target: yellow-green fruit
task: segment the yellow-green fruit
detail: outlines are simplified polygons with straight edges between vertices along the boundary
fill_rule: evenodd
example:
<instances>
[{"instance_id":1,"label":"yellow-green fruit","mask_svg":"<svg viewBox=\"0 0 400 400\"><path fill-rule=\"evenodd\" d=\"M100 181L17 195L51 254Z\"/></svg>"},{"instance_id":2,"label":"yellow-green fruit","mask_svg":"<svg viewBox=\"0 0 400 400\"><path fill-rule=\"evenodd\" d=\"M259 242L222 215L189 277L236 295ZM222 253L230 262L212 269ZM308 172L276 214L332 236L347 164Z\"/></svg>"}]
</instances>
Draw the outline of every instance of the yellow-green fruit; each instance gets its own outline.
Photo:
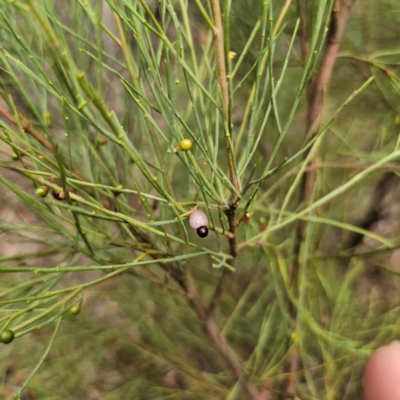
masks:
<instances>
[{"instance_id":1,"label":"yellow-green fruit","mask_svg":"<svg viewBox=\"0 0 400 400\"><path fill-rule=\"evenodd\" d=\"M14 337L14 333L12 330L6 329L7 330L3 330L0 334L0 342L7 344L13 341Z\"/></svg>"},{"instance_id":2,"label":"yellow-green fruit","mask_svg":"<svg viewBox=\"0 0 400 400\"><path fill-rule=\"evenodd\" d=\"M107 144L109 140L108 138L99 138L101 139L97 139L95 143L96 147L100 147L103 146Z\"/></svg>"},{"instance_id":3,"label":"yellow-green fruit","mask_svg":"<svg viewBox=\"0 0 400 400\"><path fill-rule=\"evenodd\" d=\"M79 314L81 310L81 306L79 305L74 305L69 308L69 312L70 314L75 315Z\"/></svg>"},{"instance_id":4,"label":"yellow-green fruit","mask_svg":"<svg viewBox=\"0 0 400 400\"><path fill-rule=\"evenodd\" d=\"M180 141L179 146L182 151L187 151L191 149L192 147L192 141L189 139L184 139Z\"/></svg>"},{"instance_id":5,"label":"yellow-green fruit","mask_svg":"<svg viewBox=\"0 0 400 400\"><path fill-rule=\"evenodd\" d=\"M49 188L45 186L38 186L35 191L37 196L44 198L48 195L49 191Z\"/></svg>"}]
</instances>

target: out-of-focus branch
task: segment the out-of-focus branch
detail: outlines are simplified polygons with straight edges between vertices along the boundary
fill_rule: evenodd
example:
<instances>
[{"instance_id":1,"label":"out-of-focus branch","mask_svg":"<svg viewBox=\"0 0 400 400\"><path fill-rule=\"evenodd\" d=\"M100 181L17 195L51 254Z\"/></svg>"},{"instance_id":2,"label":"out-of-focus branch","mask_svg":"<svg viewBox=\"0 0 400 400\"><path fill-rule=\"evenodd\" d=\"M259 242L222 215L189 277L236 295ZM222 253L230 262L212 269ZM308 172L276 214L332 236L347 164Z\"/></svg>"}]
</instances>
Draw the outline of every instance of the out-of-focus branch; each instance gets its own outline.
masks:
<instances>
[{"instance_id":1,"label":"out-of-focus branch","mask_svg":"<svg viewBox=\"0 0 400 400\"><path fill-rule=\"evenodd\" d=\"M297 0L298 8L298 15L300 19L300 23L299 32L301 48L303 63L305 61L309 53L310 45L310 41L308 29L308 21L305 0Z\"/></svg>"},{"instance_id":2,"label":"out-of-focus branch","mask_svg":"<svg viewBox=\"0 0 400 400\"><path fill-rule=\"evenodd\" d=\"M217 325L214 317L209 317L206 307L197 289L189 277L175 264L174 265L160 264L175 280L182 288L185 292L189 302L197 315L202 324L203 328L211 340L221 356L226 360L236 379L240 380L242 387L251 397L251 399L258 400L264 399L252 384L243 374L242 368L238 360L226 340L222 335L220 330ZM162 255L154 255L155 258L159 257L162 258Z\"/></svg>"},{"instance_id":3,"label":"out-of-focus branch","mask_svg":"<svg viewBox=\"0 0 400 400\"><path fill-rule=\"evenodd\" d=\"M214 22L214 28L213 32L215 41L217 69L217 72L219 84L222 96L222 100L225 117L225 121L229 130L229 116L230 110L228 82L227 78L226 67L222 20L219 0L212 0L211 3ZM225 135L226 150L227 154L230 179L237 192L239 192L239 187L237 175L235 170L229 131ZM237 196L233 191L232 196L232 203L236 202Z\"/></svg>"},{"instance_id":4,"label":"out-of-focus branch","mask_svg":"<svg viewBox=\"0 0 400 400\"><path fill-rule=\"evenodd\" d=\"M21 121L21 125L25 132L26 132L36 139L41 145L50 151L54 153L54 148L50 141L43 136L35 127L30 124L28 120L19 113L20 121ZM15 119L7 109L0 104L0 115L16 125L19 125Z\"/></svg>"},{"instance_id":5,"label":"out-of-focus branch","mask_svg":"<svg viewBox=\"0 0 400 400\"><path fill-rule=\"evenodd\" d=\"M301 54L302 62L305 64L307 58L310 50L309 23L309 19L307 13L306 0L297 0L298 17L300 18L299 35L300 36ZM311 84L309 84L306 90L308 101L309 103L311 99ZM312 83L312 77L311 80Z\"/></svg>"},{"instance_id":6,"label":"out-of-focus branch","mask_svg":"<svg viewBox=\"0 0 400 400\"><path fill-rule=\"evenodd\" d=\"M310 140L316 135L320 128L321 124L321 118L323 107L324 94L329 84L337 57L345 27L351 8L356 0L335 0L331 14L331 18L330 22L329 31L326 38L326 45L318 73L314 81L311 82L311 87L309 93L309 102L307 118L307 127L308 135L307 139ZM309 202L312 195L316 177L315 170L313 170L303 175L300 193L300 201L304 201ZM311 160L311 165L315 164L315 160ZM305 225L300 222L299 226Z\"/></svg>"},{"instance_id":7,"label":"out-of-focus branch","mask_svg":"<svg viewBox=\"0 0 400 400\"><path fill-rule=\"evenodd\" d=\"M22 113L20 110L16 109L18 116L20 125L24 131L30 135L36 140L45 148L54 154L56 150L51 142L37 129L36 129ZM0 104L0 117L3 117L10 121L13 124L17 126L19 125L18 122L10 112L4 107ZM82 172L78 169L74 167L72 172L74 173L76 177L79 177L83 179ZM64 165L69 165L65 162L64 160ZM4 93L0 92L2 95Z\"/></svg>"},{"instance_id":8,"label":"out-of-focus branch","mask_svg":"<svg viewBox=\"0 0 400 400\"><path fill-rule=\"evenodd\" d=\"M320 67L316 76L311 82L307 90L308 99L307 128L308 135L306 140L311 140L319 131L321 124L321 116L323 108L324 94L329 84L337 57L345 27L351 8L356 0L335 0L331 14L329 30L326 39L326 44ZM298 283L300 264L300 255L301 245L306 228L306 221L299 221L296 227L294 252L295 258L290 267L290 272L293 295L298 297L299 293ZM315 160L312 160L310 169L303 176L300 185L298 202L310 204L314 190L316 178ZM294 394L296 381L295 374L300 365L300 357L297 349L295 348L288 354L287 369L289 374L285 384L285 392ZM305 3L303 0L298 0L298 10L303 22L301 26L300 35L304 60L308 54L309 50L309 40L306 23L305 14L306 16ZM295 320L297 312L293 305L290 303L290 313Z\"/></svg>"},{"instance_id":9,"label":"out-of-focus branch","mask_svg":"<svg viewBox=\"0 0 400 400\"><path fill-rule=\"evenodd\" d=\"M199 319L204 330L219 353L226 361L234 375L240 382L243 388L252 399L257 400L265 400L265 396L262 396L244 374L240 363L216 324L214 316L210 316L202 298L193 282L188 274L180 268L176 262L170 263L159 263L160 267L172 278L173 278L184 291L189 303ZM151 245L151 241L144 233L132 226L130 228L133 234L139 237L146 243ZM157 253L149 255L156 260L163 258L163 254Z\"/></svg>"},{"instance_id":10,"label":"out-of-focus branch","mask_svg":"<svg viewBox=\"0 0 400 400\"><path fill-rule=\"evenodd\" d=\"M218 80L221 91L226 125L228 130L225 134L225 141L230 179L237 192L239 192L239 185L234 163L230 134L229 119L231 105L229 102L229 92L226 68L223 31L221 11L220 7L219 0L211 0L214 23L213 31L215 43ZM237 224L235 219L236 205L236 201L238 197L235 192L232 192L229 208L226 212L230 231L233 237L229 239L230 253L233 257L230 263L233 267L238 251L238 246L236 234ZM220 302L223 294L229 285L232 273L229 269L224 269L218 283L213 295L207 312L208 317L212 318L214 313Z\"/></svg>"},{"instance_id":11,"label":"out-of-focus branch","mask_svg":"<svg viewBox=\"0 0 400 400\"><path fill-rule=\"evenodd\" d=\"M326 40L326 46L320 67L312 87L307 122L308 129L311 129L310 135L311 137L317 133L320 127L321 119L321 115L323 107L323 97L331 78L334 65L336 61L347 19L352 6L355 2L355 0L335 0L332 12L330 25Z\"/></svg>"},{"instance_id":12,"label":"out-of-focus branch","mask_svg":"<svg viewBox=\"0 0 400 400\"><path fill-rule=\"evenodd\" d=\"M231 278L232 272L225 268L221 276L217 286L214 292L209 305L208 310L208 314L210 317L214 315L215 311L219 304L221 300L223 294L227 288L229 284ZM231 232L234 233L234 237L229 239L230 247L230 253L234 258L229 262L232 266L238 253L238 244L236 235L237 225L235 218L235 206L231 205L231 209L226 211L226 213Z\"/></svg>"}]
</instances>

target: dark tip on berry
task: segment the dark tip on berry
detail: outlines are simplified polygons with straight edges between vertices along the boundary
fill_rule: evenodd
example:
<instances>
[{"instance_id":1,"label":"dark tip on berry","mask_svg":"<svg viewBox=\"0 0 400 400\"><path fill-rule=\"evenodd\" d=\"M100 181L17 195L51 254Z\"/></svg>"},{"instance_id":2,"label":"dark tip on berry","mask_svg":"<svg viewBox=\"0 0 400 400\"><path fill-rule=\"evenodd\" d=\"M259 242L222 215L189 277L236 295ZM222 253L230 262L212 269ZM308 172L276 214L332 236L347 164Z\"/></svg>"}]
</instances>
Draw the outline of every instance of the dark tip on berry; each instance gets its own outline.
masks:
<instances>
[{"instance_id":1,"label":"dark tip on berry","mask_svg":"<svg viewBox=\"0 0 400 400\"><path fill-rule=\"evenodd\" d=\"M53 189L52 192L53 197L57 200L64 201L65 199L65 193L61 191L62 192L57 191Z\"/></svg>"},{"instance_id":2,"label":"dark tip on berry","mask_svg":"<svg viewBox=\"0 0 400 400\"><path fill-rule=\"evenodd\" d=\"M208 228L206 226L202 226L197 229L197 233L199 237L204 238L208 236Z\"/></svg>"},{"instance_id":3,"label":"dark tip on berry","mask_svg":"<svg viewBox=\"0 0 400 400\"><path fill-rule=\"evenodd\" d=\"M12 160L16 161L25 156L25 154L21 152L19 152L18 155L15 153L11 156Z\"/></svg>"},{"instance_id":4,"label":"dark tip on berry","mask_svg":"<svg viewBox=\"0 0 400 400\"><path fill-rule=\"evenodd\" d=\"M243 215L241 220L243 221L241 222L248 223L250 218L250 214L249 212L244 212L246 213Z\"/></svg>"},{"instance_id":5,"label":"dark tip on berry","mask_svg":"<svg viewBox=\"0 0 400 400\"><path fill-rule=\"evenodd\" d=\"M95 141L95 147L100 147L106 145L110 139L108 138L100 138Z\"/></svg>"}]
</instances>

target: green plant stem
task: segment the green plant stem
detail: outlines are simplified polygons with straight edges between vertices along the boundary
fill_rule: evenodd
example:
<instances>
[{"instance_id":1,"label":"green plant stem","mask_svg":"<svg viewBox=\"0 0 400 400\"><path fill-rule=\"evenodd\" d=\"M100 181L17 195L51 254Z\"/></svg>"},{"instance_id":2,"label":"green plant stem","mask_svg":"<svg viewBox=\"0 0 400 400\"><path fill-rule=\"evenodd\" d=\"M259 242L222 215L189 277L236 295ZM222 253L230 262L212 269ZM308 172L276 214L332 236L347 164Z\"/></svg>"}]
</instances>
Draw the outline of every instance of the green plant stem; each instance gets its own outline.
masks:
<instances>
[{"instance_id":1,"label":"green plant stem","mask_svg":"<svg viewBox=\"0 0 400 400\"><path fill-rule=\"evenodd\" d=\"M225 141L229 173L231 181L237 192L239 192L239 184L234 163L232 143L231 142L231 129L229 125L229 118L231 105L229 99L229 92L226 68L222 20L219 0L211 0L214 22L214 27L213 31L216 49L217 74L222 97L223 108L224 112L224 119L226 123ZM239 197L233 192L231 200L234 203Z\"/></svg>"},{"instance_id":2,"label":"green plant stem","mask_svg":"<svg viewBox=\"0 0 400 400\"><path fill-rule=\"evenodd\" d=\"M313 203L301 211L285 219L281 222L266 229L265 231L255 235L250 240L246 242L247 244L252 242L257 241L266 236L271 232L278 230L298 220L312 211L332 200L347 191L357 183L366 178L370 174L388 162L396 160L400 158L400 151L395 151L388 155L358 174L341 186L333 190L328 194ZM239 247L242 248L246 243L242 243Z\"/></svg>"},{"instance_id":3,"label":"green plant stem","mask_svg":"<svg viewBox=\"0 0 400 400\"><path fill-rule=\"evenodd\" d=\"M31 372L27 378L15 394L11 398L12 400L16 399L20 399L23 391L28 385L45 360L49 353L52 347L58 332L62 319L61 315L57 320L56 326L53 333L48 345L42 356L35 367Z\"/></svg>"},{"instance_id":4,"label":"green plant stem","mask_svg":"<svg viewBox=\"0 0 400 400\"><path fill-rule=\"evenodd\" d=\"M81 290L82 289L78 288L64 298L55 303L46 309L42 312L31 318L13 327L16 331L21 330L24 328L41 319L55 310L60 307L64 307L67 302L73 298L78 295Z\"/></svg>"},{"instance_id":5,"label":"green plant stem","mask_svg":"<svg viewBox=\"0 0 400 400\"><path fill-rule=\"evenodd\" d=\"M228 161L228 167L231 181L236 190L239 191L239 185L233 158L233 147L231 141L229 116L232 105L229 100L229 91L226 70L226 64L224 47L223 28L219 0L212 0L211 2L214 21L214 28L213 32L214 36L216 51L217 72L220 90L221 90L224 113L225 125L226 130L225 137L226 149ZM235 218L236 207L235 203L240 198L233 191L229 206L229 210L225 211L228 220L229 230L233 236L229 239L230 253L232 257L230 264L233 268L238 252L238 246L236 234L237 230L237 224ZM228 269L224 269L211 299L208 309L208 315L212 317L221 300L223 293L228 287L232 272Z\"/></svg>"}]
</instances>

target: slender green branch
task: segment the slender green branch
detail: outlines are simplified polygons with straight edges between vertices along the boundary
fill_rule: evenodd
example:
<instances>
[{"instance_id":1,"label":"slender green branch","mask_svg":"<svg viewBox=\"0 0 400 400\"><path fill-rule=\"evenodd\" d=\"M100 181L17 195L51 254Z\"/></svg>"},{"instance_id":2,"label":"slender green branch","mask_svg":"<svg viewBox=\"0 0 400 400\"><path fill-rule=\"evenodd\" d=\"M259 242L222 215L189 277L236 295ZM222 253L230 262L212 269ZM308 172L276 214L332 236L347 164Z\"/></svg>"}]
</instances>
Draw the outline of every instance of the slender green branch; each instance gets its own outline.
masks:
<instances>
[{"instance_id":1,"label":"slender green branch","mask_svg":"<svg viewBox=\"0 0 400 400\"><path fill-rule=\"evenodd\" d=\"M16 393L12 396L12 400L16 399L20 399L23 391L28 385L36 373L42 365L47 357L53 345L57 335L62 319L61 315L56 322L56 326L53 333L48 345L43 354L34 368L26 379Z\"/></svg>"},{"instance_id":2,"label":"slender green branch","mask_svg":"<svg viewBox=\"0 0 400 400\"><path fill-rule=\"evenodd\" d=\"M231 181L237 192L239 191L239 184L236 172L236 168L234 162L233 149L231 139L231 129L229 125L229 118L231 105L229 101L229 95L228 82L226 70L226 65L224 44L222 20L219 0L211 0L214 22L214 27L213 32L215 41L216 53L217 70L219 85L221 91L224 115L226 126L225 140L228 163L229 173ZM232 202L235 202L238 198L235 192L232 195Z\"/></svg>"}]
</instances>

